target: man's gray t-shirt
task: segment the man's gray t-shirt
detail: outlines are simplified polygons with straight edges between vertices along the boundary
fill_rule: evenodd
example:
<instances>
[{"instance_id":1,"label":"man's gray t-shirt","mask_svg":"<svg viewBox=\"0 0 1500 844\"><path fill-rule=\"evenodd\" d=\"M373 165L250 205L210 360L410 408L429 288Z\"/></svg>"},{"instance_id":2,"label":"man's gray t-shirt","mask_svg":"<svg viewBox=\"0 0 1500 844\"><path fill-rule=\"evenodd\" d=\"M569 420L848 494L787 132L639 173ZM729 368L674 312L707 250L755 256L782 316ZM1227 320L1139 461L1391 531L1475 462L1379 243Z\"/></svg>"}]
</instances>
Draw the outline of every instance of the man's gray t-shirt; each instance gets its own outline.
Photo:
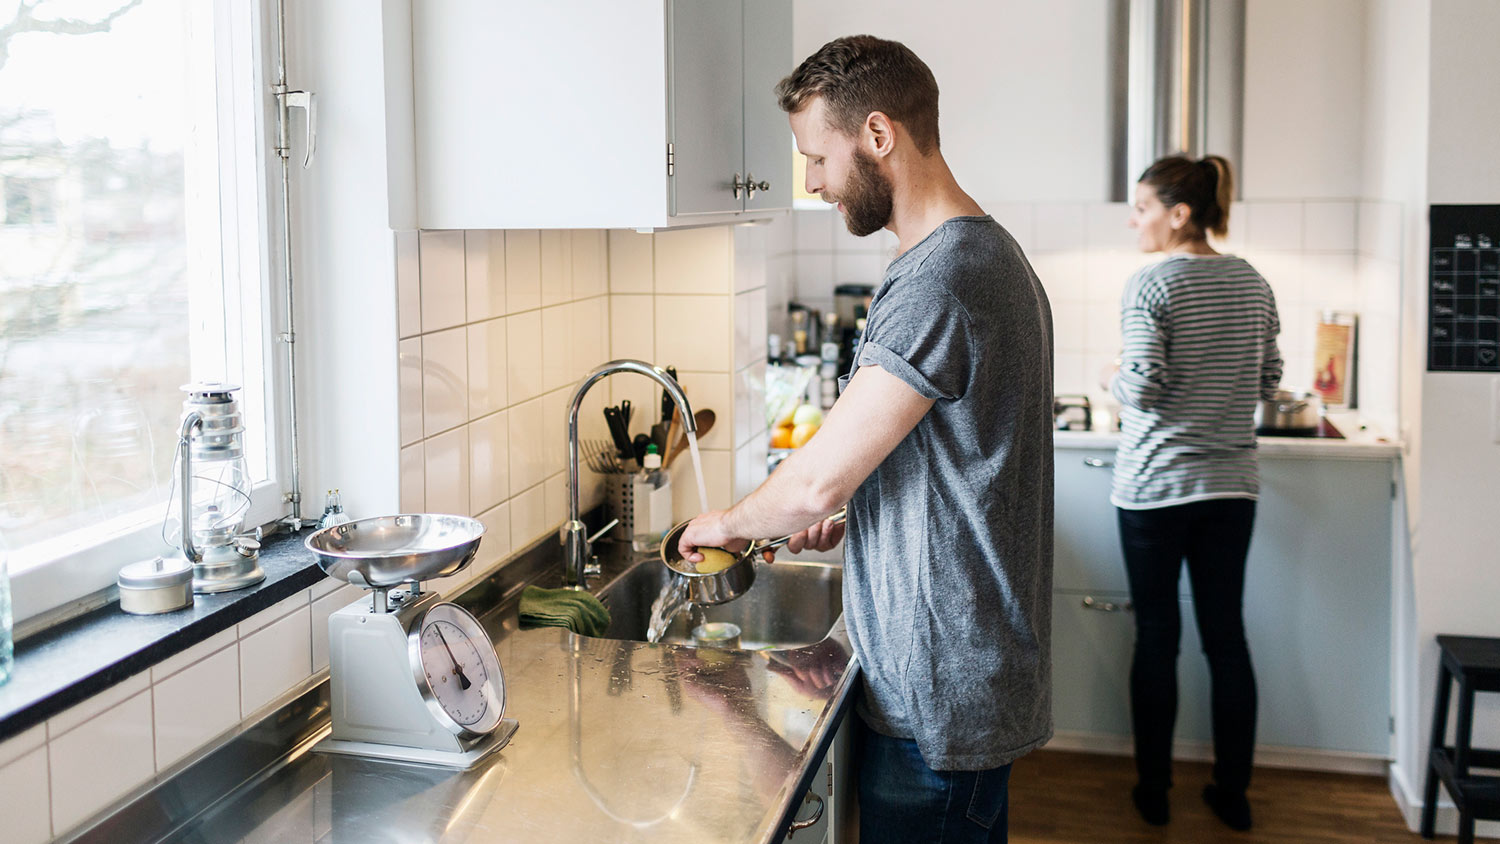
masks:
<instances>
[{"instance_id":1,"label":"man's gray t-shirt","mask_svg":"<svg viewBox=\"0 0 1500 844\"><path fill-rule=\"evenodd\" d=\"M1050 619L1053 551L1052 324L1047 296L1016 241L990 217L953 217L891 264L870 305L866 329L847 380L863 365L877 365L935 403L917 426L861 485L849 505L844 582L845 620L866 681L860 712L876 732L915 740L927 765L936 770L983 770L1007 764L1051 738Z\"/></svg>"}]
</instances>

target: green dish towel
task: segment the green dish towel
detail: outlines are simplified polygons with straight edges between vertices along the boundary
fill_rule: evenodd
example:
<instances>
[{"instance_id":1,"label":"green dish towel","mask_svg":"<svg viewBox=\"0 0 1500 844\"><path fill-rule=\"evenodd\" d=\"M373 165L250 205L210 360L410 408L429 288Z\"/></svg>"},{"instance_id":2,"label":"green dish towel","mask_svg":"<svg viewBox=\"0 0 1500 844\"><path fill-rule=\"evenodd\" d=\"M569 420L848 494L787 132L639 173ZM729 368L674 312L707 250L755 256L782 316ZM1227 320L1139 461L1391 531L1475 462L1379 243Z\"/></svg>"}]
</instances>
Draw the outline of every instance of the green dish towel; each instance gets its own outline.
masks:
<instances>
[{"instance_id":1,"label":"green dish towel","mask_svg":"<svg viewBox=\"0 0 1500 844\"><path fill-rule=\"evenodd\" d=\"M521 629L532 629L538 627L563 627L581 635L602 636L610 624L609 612L597 598L585 591L564 588L546 589L528 585L522 592L519 609Z\"/></svg>"}]
</instances>

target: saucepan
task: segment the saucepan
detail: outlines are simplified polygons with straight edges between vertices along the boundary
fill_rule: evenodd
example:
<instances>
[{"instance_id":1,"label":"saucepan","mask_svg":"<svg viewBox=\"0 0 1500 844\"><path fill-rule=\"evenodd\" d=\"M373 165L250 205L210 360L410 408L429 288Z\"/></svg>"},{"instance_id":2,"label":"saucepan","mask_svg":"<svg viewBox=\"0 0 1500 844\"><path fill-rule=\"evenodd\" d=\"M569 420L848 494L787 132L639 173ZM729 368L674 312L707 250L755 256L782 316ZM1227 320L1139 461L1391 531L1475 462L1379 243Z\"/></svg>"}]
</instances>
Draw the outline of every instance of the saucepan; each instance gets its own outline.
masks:
<instances>
[{"instance_id":1,"label":"saucepan","mask_svg":"<svg viewBox=\"0 0 1500 844\"><path fill-rule=\"evenodd\" d=\"M1317 429L1322 412L1322 401L1316 394L1300 391L1278 390L1273 399L1259 401L1255 415L1255 425L1259 433L1274 435L1280 433L1302 433Z\"/></svg>"},{"instance_id":2,"label":"saucepan","mask_svg":"<svg viewBox=\"0 0 1500 844\"><path fill-rule=\"evenodd\" d=\"M738 555L718 549L706 549L719 554L706 554L704 561L696 564L684 559L679 551L679 544L683 533L691 519L673 527L664 537L660 546L661 561L671 570L685 579L688 591L688 600L698 605L715 605L729 602L742 595L753 586L755 578L754 560L763 552L784 546L796 533L777 539L753 543ZM826 524L830 526L844 523L847 513L845 508L826 518Z\"/></svg>"}]
</instances>

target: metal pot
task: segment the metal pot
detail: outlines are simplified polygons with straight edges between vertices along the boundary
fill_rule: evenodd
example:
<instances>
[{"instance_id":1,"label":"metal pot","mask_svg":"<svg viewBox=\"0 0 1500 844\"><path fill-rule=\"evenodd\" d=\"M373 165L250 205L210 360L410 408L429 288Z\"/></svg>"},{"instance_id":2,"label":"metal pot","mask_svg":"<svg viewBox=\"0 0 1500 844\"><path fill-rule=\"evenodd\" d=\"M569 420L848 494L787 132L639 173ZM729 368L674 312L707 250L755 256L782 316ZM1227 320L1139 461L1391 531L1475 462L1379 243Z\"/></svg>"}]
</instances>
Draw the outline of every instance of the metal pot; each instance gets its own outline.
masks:
<instances>
[{"instance_id":1,"label":"metal pot","mask_svg":"<svg viewBox=\"0 0 1500 844\"><path fill-rule=\"evenodd\" d=\"M689 601L701 605L716 605L726 603L742 595L753 586L755 578L755 560L762 552L784 546L795 534L768 541L753 543L738 555L734 563L719 571L708 573L697 572L690 564L685 564L678 550L681 537L691 519L673 527L664 537L660 546L660 557L663 564L686 581ZM841 524L846 520L847 512L846 507L825 519L829 525Z\"/></svg>"},{"instance_id":2,"label":"metal pot","mask_svg":"<svg viewBox=\"0 0 1500 844\"><path fill-rule=\"evenodd\" d=\"M1257 431L1265 433L1304 432L1316 429L1323 414L1323 404L1318 395L1305 391L1278 390L1272 400L1263 400L1258 403L1255 414L1255 424Z\"/></svg>"}]
</instances>

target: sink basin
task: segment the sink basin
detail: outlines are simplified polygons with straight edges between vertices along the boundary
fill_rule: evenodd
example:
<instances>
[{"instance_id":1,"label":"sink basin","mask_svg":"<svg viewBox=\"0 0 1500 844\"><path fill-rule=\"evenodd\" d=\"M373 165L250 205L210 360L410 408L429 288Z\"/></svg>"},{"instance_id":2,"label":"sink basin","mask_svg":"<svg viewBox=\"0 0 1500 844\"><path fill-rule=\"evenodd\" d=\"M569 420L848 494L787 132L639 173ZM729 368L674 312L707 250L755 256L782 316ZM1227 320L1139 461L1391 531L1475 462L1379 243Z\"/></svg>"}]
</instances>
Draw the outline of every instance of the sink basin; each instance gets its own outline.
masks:
<instances>
[{"instance_id":1,"label":"sink basin","mask_svg":"<svg viewBox=\"0 0 1500 844\"><path fill-rule=\"evenodd\" d=\"M722 605L693 610L694 622L732 622L741 628L741 649L791 649L812 645L824 639L842 614L841 568L835 565L791 560L768 564L758 563L754 586L742 597ZM652 605L672 574L656 561L648 560L620 577L599 594L611 613L611 624L604 638L645 642ZM677 616L660 641L665 643L692 644L688 611Z\"/></svg>"}]
</instances>

